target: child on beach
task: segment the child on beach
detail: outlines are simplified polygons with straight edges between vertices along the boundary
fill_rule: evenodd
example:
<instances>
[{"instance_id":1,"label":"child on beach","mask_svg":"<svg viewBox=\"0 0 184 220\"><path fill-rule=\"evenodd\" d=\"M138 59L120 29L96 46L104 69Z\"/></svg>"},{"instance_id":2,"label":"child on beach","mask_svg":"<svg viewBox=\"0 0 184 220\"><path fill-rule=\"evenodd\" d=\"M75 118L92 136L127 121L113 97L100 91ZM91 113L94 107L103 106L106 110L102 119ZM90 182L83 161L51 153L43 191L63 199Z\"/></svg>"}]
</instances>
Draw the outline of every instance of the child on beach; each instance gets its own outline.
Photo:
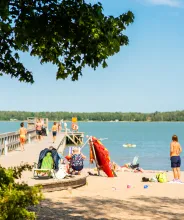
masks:
<instances>
[{"instance_id":1,"label":"child on beach","mask_svg":"<svg viewBox=\"0 0 184 220\"><path fill-rule=\"evenodd\" d=\"M52 127L53 141L54 144L55 142L57 133L58 127L56 122L55 121Z\"/></svg>"},{"instance_id":2,"label":"child on beach","mask_svg":"<svg viewBox=\"0 0 184 220\"><path fill-rule=\"evenodd\" d=\"M21 151L22 151L26 150L24 148L24 146L26 139L27 130L24 126L24 124L23 121L20 125L20 131L19 129L20 137L20 143Z\"/></svg>"},{"instance_id":3,"label":"child on beach","mask_svg":"<svg viewBox=\"0 0 184 220\"><path fill-rule=\"evenodd\" d=\"M178 139L177 135L173 135L172 137L172 141L170 145L170 153L171 165L171 169L172 167L174 177L173 181L176 182L181 182L180 177L180 171L181 161L180 154L182 151L182 149L178 141Z\"/></svg>"}]
</instances>

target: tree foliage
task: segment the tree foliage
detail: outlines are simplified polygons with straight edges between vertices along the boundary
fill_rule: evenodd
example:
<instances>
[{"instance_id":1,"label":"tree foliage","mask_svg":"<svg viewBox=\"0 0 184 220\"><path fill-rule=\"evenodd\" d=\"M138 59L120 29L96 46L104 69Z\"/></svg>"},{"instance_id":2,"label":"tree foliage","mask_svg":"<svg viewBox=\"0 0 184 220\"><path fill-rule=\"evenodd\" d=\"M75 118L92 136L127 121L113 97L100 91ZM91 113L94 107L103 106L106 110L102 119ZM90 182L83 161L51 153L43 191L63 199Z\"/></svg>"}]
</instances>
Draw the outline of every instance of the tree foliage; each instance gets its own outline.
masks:
<instances>
[{"instance_id":1,"label":"tree foliage","mask_svg":"<svg viewBox=\"0 0 184 220\"><path fill-rule=\"evenodd\" d=\"M27 207L38 204L42 199L42 194L40 190L40 187L31 187L24 183L18 183L16 180L20 178L23 171L32 169L32 166L31 166L27 164L23 164L22 166L16 167L6 169L0 166L0 220L11 220L15 219L22 220L26 220L24 219L30 220L35 219L35 213L33 212L28 211Z\"/></svg>"},{"instance_id":2,"label":"tree foliage","mask_svg":"<svg viewBox=\"0 0 184 220\"><path fill-rule=\"evenodd\" d=\"M50 120L54 120L58 121L62 119L71 121L71 118L75 116L77 117L79 121L86 121L90 120L97 121L112 121L116 120L123 121L184 121L184 111L162 112L145 113L133 112L129 112L125 113L121 112L90 112L92 113L86 112L34 112L4 111L0 111L0 120L11 120L9 119L25 120L29 117L47 118Z\"/></svg>"},{"instance_id":3,"label":"tree foliage","mask_svg":"<svg viewBox=\"0 0 184 220\"><path fill-rule=\"evenodd\" d=\"M101 3L93 4L87 3L83 0L0 0L0 74L9 74L13 77L17 77L21 81L33 83L34 82L32 73L20 62L19 57L20 51L29 52L31 56L36 56L40 58L41 64L49 62L57 66L57 79L61 78L64 79L70 76L73 81L77 80L82 73L82 69L87 65L95 70L101 64L104 69L107 65L106 61L108 57L120 52L120 47L128 44L128 37L123 32L129 24L133 22L134 18L133 13L129 11L117 17L103 15L103 8Z\"/></svg>"}]
</instances>

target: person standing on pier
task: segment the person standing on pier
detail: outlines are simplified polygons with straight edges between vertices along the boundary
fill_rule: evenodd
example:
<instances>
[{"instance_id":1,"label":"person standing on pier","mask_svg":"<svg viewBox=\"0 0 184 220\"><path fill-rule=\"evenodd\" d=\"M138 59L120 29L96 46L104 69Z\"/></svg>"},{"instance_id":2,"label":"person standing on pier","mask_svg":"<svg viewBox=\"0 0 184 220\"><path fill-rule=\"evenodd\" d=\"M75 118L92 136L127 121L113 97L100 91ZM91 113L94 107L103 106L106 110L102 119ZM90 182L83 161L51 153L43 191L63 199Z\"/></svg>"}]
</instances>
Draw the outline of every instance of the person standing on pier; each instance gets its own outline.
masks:
<instances>
[{"instance_id":1,"label":"person standing on pier","mask_svg":"<svg viewBox=\"0 0 184 220\"><path fill-rule=\"evenodd\" d=\"M56 122L55 121L52 127L53 141L54 144L55 142L57 133L58 127Z\"/></svg>"},{"instance_id":2,"label":"person standing on pier","mask_svg":"<svg viewBox=\"0 0 184 220\"><path fill-rule=\"evenodd\" d=\"M58 133L62 130L61 126L61 122L59 121L57 125L58 125Z\"/></svg>"},{"instance_id":3,"label":"person standing on pier","mask_svg":"<svg viewBox=\"0 0 184 220\"><path fill-rule=\"evenodd\" d=\"M22 151L26 150L24 148L24 146L26 139L27 130L24 126L24 124L23 121L20 125L20 131L19 129L20 137L20 143L21 151Z\"/></svg>"},{"instance_id":4,"label":"person standing on pier","mask_svg":"<svg viewBox=\"0 0 184 220\"><path fill-rule=\"evenodd\" d=\"M40 119L39 118L36 124L36 138L37 140L41 140L42 134L42 124Z\"/></svg>"}]
</instances>

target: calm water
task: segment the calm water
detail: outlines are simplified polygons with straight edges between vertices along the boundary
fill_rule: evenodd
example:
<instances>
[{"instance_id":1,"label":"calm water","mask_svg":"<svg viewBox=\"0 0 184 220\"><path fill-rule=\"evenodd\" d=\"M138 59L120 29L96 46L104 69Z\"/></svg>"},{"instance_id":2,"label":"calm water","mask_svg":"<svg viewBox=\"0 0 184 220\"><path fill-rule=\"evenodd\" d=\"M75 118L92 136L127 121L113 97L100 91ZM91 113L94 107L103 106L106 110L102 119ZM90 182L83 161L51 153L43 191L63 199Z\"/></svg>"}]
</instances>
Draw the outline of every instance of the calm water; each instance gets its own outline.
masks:
<instances>
[{"instance_id":1,"label":"calm water","mask_svg":"<svg viewBox=\"0 0 184 220\"><path fill-rule=\"evenodd\" d=\"M184 123L166 123L168 122L162 123L143 123L139 122L135 123L109 122L79 122L79 130L85 132L85 135L91 135L95 136L99 138L109 138L102 143L107 147L110 152L111 159L121 165L128 162L132 161L134 156L139 156L139 160L140 166L144 169L159 169L170 170L169 147L172 134L178 134L180 144L184 147ZM0 122L0 133L6 132L15 131L19 129L19 122ZM121 146L125 143L132 143L137 145L136 148L125 148ZM88 145L86 146L83 151L84 154L89 155ZM184 171L184 159L183 155L181 155L183 163L182 164L182 168ZM49 123L49 127L51 127L52 123ZM68 128L70 125L68 122Z\"/></svg>"}]
</instances>

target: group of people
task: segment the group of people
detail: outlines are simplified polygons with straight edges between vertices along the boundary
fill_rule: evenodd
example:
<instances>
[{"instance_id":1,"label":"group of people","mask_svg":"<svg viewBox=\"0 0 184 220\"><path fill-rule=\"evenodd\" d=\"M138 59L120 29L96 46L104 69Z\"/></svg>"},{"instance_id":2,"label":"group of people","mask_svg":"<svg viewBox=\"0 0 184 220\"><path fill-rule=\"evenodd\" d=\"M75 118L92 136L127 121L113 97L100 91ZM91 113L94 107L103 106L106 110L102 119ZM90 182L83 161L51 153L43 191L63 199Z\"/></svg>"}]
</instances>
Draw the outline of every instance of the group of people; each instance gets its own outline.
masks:
<instances>
[{"instance_id":1,"label":"group of people","mask_svg":"<svg viewBox=\"0 0 184 220\"><path fill-rule=\"evenodd\" d=\"M44 120L43 120L39 118L39 120L38 118L35 125L36 131L36 139L38 140L42 140L43 136L46 136L47 135L46 128L45 123L44 125ZM20 143L21 151L24 151L25 150L24 146L26 141L27 130L24 126L24 122L23 121L20 125L19 133L20 135ZM61 124L59 121L58 123L54 122L52 127L53 143L55 142L56 138L57 132L60 132L62 129Z\"/></svg>"},{"instance_id":2,"label":"group of people","mask_svg":"<svg viewBox=\"0 0 184 220\"><path fill-rule=\"evenodd\" d=\"M173 175L174 177L173 181L176 182L181 182L180 177L181 176L180 172L181 160L180 155L182 151L182 149L180 143L179 144L177 135L173 135L172 137L172 141L170 144L170 153L171 167L173 171ZM78 148L74 148L71 156L67 158L70 162L71 166L74 171L80 172L83 168L83 161L86 157L81 153L80 152ZM19 129L20 137L20 143L21 151L25 151L24 146L26 139L27 130L24 126L24 125L23 121L20 125L20 131ZM42 133L44 126L43 120L42 122L41 119L38 119L36 123L36 131L37 139L40 140L41 140L42 136ZM54 122L52 127L53 143L55 143L57 133L61 131L61 123Z\"/></svg>"}]
</instances>

